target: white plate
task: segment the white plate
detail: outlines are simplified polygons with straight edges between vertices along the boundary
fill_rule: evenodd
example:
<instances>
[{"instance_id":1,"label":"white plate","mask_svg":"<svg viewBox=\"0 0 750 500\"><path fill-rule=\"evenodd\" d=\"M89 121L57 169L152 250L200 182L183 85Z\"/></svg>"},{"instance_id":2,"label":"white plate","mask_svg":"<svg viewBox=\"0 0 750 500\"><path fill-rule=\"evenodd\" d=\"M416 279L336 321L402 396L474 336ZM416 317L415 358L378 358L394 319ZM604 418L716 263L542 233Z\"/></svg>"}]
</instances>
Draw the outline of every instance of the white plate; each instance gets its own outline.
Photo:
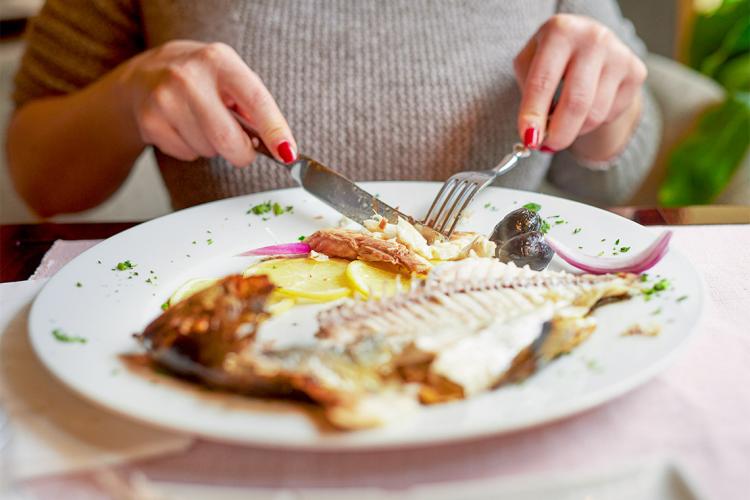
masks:
<instances>
[{"instance_id":1,"label":"white plate","mask_svg":"<svg viewBox=\"0 0 750 500\"><path fill-rule=\"evenodd\" d=\"M141 330L160 313L160 305L179 285L194 277L216 277L244 269L251 260L234 256L244 250L274 243L293 241L322 227L336 226L340 216L298 188L217 201L155 219L112 237L71 261L49 281L37 298L30 314L30 339L38 356L54 375L82 396L113 411L151 424L219 440L273 446L319 449L364 449L435 443L507 432L537 425L580 412L623 394L657 373L690 336L702 310L703 292L698 274L684 257L673 249L650 274L668 278L673 288L646 302L642 297L596 310L600 325L594 335L570 355L559 359L521 385L508 387L459 402L422 408L413 418L382 429L343 433L325 430L310 413L294 403L261 401L198 390L184 390L162 377L156 382L125 368L118 355L139 350L131 335ZM651 230L608 212L566 200L540 194L490 187L480 196L463 228L489 233L502 215L531 201L542 205L542 216L558 216L567 223L552 224L552 234L574 247L581 245L586 252L611 254L615 240L635 251L648 245L656 235ZM419 182L381 182L362 185L407 213L423 214L440 184ZM311 311L301 307L264 326L262 333L294 338L314 331ZM294 212L263 218L246 212L249 207L268 200L294 206ZM625 337L620 334L635 322L662 324L662 333L655 337ZM86 344L59 342L51 333L54 328L88 339ZM127 260L137 265L137 274L112 269L118 262ZM566 266L556 258L551 265L554 270Z\"/></svg>"}]
</instances>

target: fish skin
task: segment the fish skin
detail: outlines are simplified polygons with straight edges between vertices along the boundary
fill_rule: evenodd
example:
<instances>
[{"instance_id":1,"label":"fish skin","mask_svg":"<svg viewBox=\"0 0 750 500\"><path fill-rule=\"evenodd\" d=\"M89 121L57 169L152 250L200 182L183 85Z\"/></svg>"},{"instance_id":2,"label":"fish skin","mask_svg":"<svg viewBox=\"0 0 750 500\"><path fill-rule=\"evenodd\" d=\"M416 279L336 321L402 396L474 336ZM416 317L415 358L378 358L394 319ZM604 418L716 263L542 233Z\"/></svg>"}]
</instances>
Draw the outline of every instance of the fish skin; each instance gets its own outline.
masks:
<instances>
[{"instance_id":1,"label":"fish skin","mask_svg":"<svg viewBox=\"0 0 750 500\"><path fill-rule=\"evenodd\" d=\"M343 229L324 229L316 232L305 240L312 250L330 257L335 257L353 260L358 259L369 262L382 262L392 264L401 267L409 273L424 274L428 273L432 267L431 263L398 241L380 239L358 231Z\"/></svg>"},{"instance_id":2,"label":"fish skin","mask_svg":"<svg viewBox=\"0 0 750 500\"><path fill-rule=\"evenodd\" d=\"M254 276L247 278L237 275L231 275L171 306L147 326L142 333L135 335L136 339L144 345L153 359L170 364L173 370L189 375L198 366L207 367L220 366L228 353L240 351L252 342L258 326L269 317L264 308L268 298L275 288L266 276Z\"/></svg>"},{"instance_id":3,"label":"fish skin","mask_svg":"<svg viewBox=\"0 0 750 500\"><path fill-rule=\"evenodd\" d=\"M437 266L426 280L413 280L411 290L395 297L369 301L348 302L319 313L318 345L273 350L253 343L254 333L267 316L261 310L274 288L264 276L230 277L170 308L137 337L157 362L178 373L195 377L210 385L253 396L292 397L302 393L321 406L330 422L340 429L357 429L384 425L414 412L418 400L426 405L464 398L505 384L523 380L560 355L580 344L595 330L596 322L590 313L600 301L628 297L637 287L634 275L579 275L522 269L491 259L469 259ZM247 304L230 318L243 321L222 320L240 296ZM183 349L182 338L189 338L191 349Z\"/></svg>"}]
</instances>

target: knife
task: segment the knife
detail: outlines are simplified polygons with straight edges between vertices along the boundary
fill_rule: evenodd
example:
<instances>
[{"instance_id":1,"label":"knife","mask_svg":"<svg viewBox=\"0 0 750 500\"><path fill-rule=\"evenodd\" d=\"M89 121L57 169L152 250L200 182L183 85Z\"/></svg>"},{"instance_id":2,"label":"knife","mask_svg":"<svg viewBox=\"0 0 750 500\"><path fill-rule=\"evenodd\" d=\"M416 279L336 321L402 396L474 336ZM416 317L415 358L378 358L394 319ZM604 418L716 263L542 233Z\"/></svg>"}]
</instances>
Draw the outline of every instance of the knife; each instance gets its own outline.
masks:
<instances>
[{"instance_id":1,"label":"knife","mask_svg":"<svg viewBox=\"0 0 750 500\"><path fill-rule=\"evenodd\" d=\"M258 134L252 127L245 118L234 111L230 110L236 119L250 137L256 151L288 169L292 178L305 190L341 214L358 223L364 225L364 221L372 219L375 214L380 215L390 223L396 224L400 217L411 223L425 238L430 243L444 240L444 235L418 222L411 217L386 204L361 188L341 174L313 159L303 154L298 154L297 160L289 165L277 160L263 142Z\"/></svg>"}]
</instances>

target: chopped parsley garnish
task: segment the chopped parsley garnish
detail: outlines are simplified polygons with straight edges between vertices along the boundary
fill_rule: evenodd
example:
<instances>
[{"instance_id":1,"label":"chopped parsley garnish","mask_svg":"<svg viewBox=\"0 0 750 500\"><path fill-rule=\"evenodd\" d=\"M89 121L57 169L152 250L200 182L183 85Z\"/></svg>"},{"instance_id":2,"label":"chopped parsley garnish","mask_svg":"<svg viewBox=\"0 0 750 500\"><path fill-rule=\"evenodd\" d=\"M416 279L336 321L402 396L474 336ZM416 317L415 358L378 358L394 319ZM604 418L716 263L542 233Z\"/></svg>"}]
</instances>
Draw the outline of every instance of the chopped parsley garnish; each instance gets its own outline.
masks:
<instances>
[{"instance_id":1,"label":"chopped parsley garnish","mask_svg":"<svg viewBox=\"0 0 750 500\"><path fill-rule=\"evenodd\" d=\"M169 305L169 300L168 300L163 303L162 302L161 306L160 306L163 311L165 311L169 308L170 304Z\"/></svg>"},{"instance_id":2,"label":"chopped parsley garnish","mask_svg":"<svg viewBox=\"0 0 750 500\"><path fill-rule=\"evenodd\" d=\"M656 291L663 291L667 289L669 285L669 281L665 278L661 278L652 288Z\"/></svg>"},{"instance_id":3,"label":"chopped parsley garnish","mask_svg":"<svg viewBox=\"0 0 750 500\"><path fill-rule=\"evenodd\" d=\"M206 240L207 244L209 245L213 244L213 239L210 239L210 238Z\"/></svg>"},{"instance_id":4,"label":"chopped parsley garnish","mask_svg":"<svg viewBox=\"0 0 750 500\"><path fill-rule=\"evenodd\" d=\"M587 368L592 371L598 373L603 371L602 367L596 360L592 359L582 359L582 360Z\"/></svg>"},{"instance_id":5,"label":"chopped parsley garnish","mask_svg":"<svg viewBox=\"0 0 750 500\"><path fill-rule=\"evenodd\" d=\"M271 202L269 201L254 206L247 210L247 214L252 213L256 215L261 215L267 213L271 211Z\"/></svg>"},{"instance_id":6,"label":"chopped parsley garnish","mask_svg":"<svg viewBox=\"0 0 750 500\"><path fill-rule=\"evenodd\" d=\"M81 288L83 286L81 282L76 282L76 285L75 286L79 288Z\"/></svg>"},{"instance_id":7,"label":"chopped parsley garnish","mask_svg":"<svg viewBox=\"0 0 750 500\"><path fill-rule=\"evenodd\" d=\"M618 250L622 253L625 253L629 251L631 247L627 246L623 246L625 247L622 247Z\"/></svg>"},{"instance_id":8,"label":"chopped parsley garnish","mask_svg":"<svg viewBox=\"0 0 750 500\"><path fill-rule=\"evenodd\" d=\"M557 219L556 221L555 219L555 224L558 225L568 223L565 220L561 219Z\"/></svg>"},{"instance_id":9,"label":"chopped parsley garnish","mask_svg":"<svg viewBox=\"0 0 750 500\"><path fill-rule=\"evenodd\" d=\"M604 242L606 241L606 238L603 238L599 241Z\"/></svg>"},{"instance_id":10,"label":"chopped parsley garnish","mask_svg":"<svg viewBox=\"0 0 750 500\"><path fill-rule=\"evenodd\" d=\"M650 288L643 289L642 292L646 300L650 300L650 298L659 292L667 290L669 283L667 279L663 278L658 281Z\"/></svg>"},{"instance_id":11,"label":"chopped parsley garnish","mask_svg":"<svg viewBox=\"0 0 750 500\"><path fill-rule=\"evenodd\" d=\"M539 212L541 209L541 205L531 202L524 205L523 204L523 208L525 208L533 212Z\"/></svg>"},{"instance_id":12,"label":"chopped parsley garnish","mask_svg":"<svg viewBox=\"0 0 750 500\"><path fill-rule=\"evenodd\" d=\"M277 202L266 201L266 202L256 205L247 210L247 214L252 213L256 215L263 215L271 213L275 216L279 216L285 213L289 213L293 212L293 206L289 205L287 206L283 206ZM263 220L268 220L268 218L264 216Z\"/></svg>"},{"instance_id":13,"label":"chopped parsley garnish","mask_svg":"<svg viewBox=\"0 0 750 500\"><path fill-rule=\"evenodd\" d=\"M582 228L578 227L573 230L572 234L577 234L581 232L582 230Z\"/></svg>"},{"instance_id":14,"label":"chopped parsley garnish","mask_svg":"<svg viewBox=\"0 0 750 500\"><path fill-rule=\"evenodd\" d=\"M302 235L298 237L298 241L304 241L306 237L305 235Z\"/></svg>"},{"instance_id":15,"label":"chopped parsley garnish","mask_svg":"<svg viewBox=\"0 0 750 500\"><path fill-rule=\"evenodd\" d=\"M597 255L599 258L599 256L603 256L604 255L604 251L600 251Z\"/></svg>"},{"instance_id":16,"label":"chopped parsley garnish","mask_svg":"<svg viewBox=\"0 0 750 500\"><path fill-rule=\"evenodd\" d=\"M615 242L614 244L615 246L619 245L620 241L619 237Z\"/></svg>"},{"instance_id":17,"label":"chopped parsley garnish","mask_svg":"<svg viewBox=\"0 0 750 500\"><path fill-rule=\"evenodd\" d=\"M681 302L687 299L689 297L686 295L685 295L678 297L676 300L676 302Z\"/></svg>"},{"instance_id":18,"label":"chopped parsley garnish","mask_svg":"<svg viewBox=\"0 0 750 500\"><path fill-rule=\"evenodd\" d=\"M648 281L649 277L648 278L648 273L643 273L640 277L640 281L643 282L644 282Z\"/></svg>"},{"instance_id":19,"label":"chopped parsley garnish","mask_svg":"<svg viewBox=\"0 0 750 500\"><path fill-rule=\"evenodd\" d=\"M550 229L551 227L549 223L545 220L542 220L541 223L540 231L542 234L546 234Z\"/></svg>"},{"instance_id":20,"label":"chopped parsley garnish","mask_svg":"<svg viewBox=\"0 0 750 500\"><path fill-rule=\"evenodd\" d=\"M194 239L192 242L193 245L197 244L197 243Z\"/></svg>"},{"instance_id":21,"label":"chopped parsley garnish","mask_svg":"<svg viewBox=\"0 0 750 500\"><path fill-rule=\"evenodd\" d=\"M121 271L132 270L136 265L132 263L128 260L121 262L117 263L117 264L113 270Z\"/></svg>"},{"instance_id":22,"label":"chopped parsley garnish","mask_svg":"<svg viewBox=\"0 0 750 500\"><path fill-rule=\"evenodd\" d=\"M499 210L492 204L493 203L488 202L486 204L485 202L484 208L494 212Z\"/></svg>"},{"instance_id":23,"label":"chopped parsley garnish","mask_svg":"<svg viewBox=\"0 0 750 500\"><path fill-rule=\"evenodd\" d=\"M72 336L65 333L59 329L54 329L51 333L53 337L57 340L61 342L70 343L78 343L85 344L88 340L84 338L79 336Z\"/></svg>"}]
</instances>

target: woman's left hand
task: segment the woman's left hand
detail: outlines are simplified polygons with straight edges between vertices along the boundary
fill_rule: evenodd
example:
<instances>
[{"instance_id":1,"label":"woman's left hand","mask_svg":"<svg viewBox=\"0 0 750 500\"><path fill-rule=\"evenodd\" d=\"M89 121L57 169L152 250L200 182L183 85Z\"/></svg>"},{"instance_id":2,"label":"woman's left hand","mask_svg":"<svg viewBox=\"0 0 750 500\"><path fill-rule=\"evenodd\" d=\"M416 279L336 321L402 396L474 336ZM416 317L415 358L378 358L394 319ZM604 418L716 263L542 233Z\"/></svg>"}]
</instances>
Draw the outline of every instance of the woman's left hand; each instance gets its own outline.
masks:
<instances>
[{"instance_id":1,"label":"woman's left hand","mask_svg":"<svg viewBox=\"0 0 750 500\"><path fill-rule=\"evenodd\" d=\"M557 14L544 23L514 60L514 69L518 83L522 90L522 99L518 120L519 133L528 147L549 152L560 151L574 144L581 135L597 136L594 141L582 141L583 156L593 160L604 160L621 149L629 138L640 111L640 90L647 74L646 65L609 29L591 18L575 15ZM553 113L549 115L554 96L562 80L562 91Z\"/></svg>"}]
</instances>

